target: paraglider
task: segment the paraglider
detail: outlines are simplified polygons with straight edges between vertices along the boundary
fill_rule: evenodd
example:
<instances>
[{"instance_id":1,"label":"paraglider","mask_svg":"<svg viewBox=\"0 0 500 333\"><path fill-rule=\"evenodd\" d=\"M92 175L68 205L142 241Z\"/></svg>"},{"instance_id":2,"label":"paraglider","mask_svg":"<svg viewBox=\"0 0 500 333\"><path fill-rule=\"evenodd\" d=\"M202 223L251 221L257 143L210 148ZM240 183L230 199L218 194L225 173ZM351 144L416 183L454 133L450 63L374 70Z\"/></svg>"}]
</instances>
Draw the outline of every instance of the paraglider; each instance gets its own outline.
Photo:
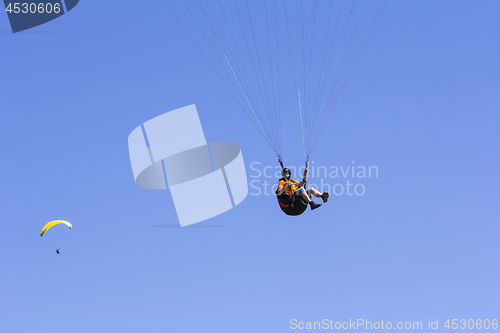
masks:
<instances>
[{"instance_id":1,"label":"paraglider","mask_svg":"<svg viewBox=\"0 0 500 333\"><path fill-rule=\"evenodd\" d=\"M288 168L284 168L281 173L282 177L279 181L278 189L276 191L278 202L281 209L285 214L294 216L301 215L306 209L309 204L312 211L322 206L321 202L318 204L311 200L311 195L322 199L324 204L328 201L329 193L326 191L322 193L312 187L306 190L308 168L306 166L302 182L291 179L291 173Z\"/></svg>"},{"instance_id":2,"label":"paraglider","mask_svg":"<svg viewBox=\"0 0 500 333\"><path fill-rule=\"evenodd\" d=\"M294 141L287 139L282 141L282 125L286 126L291 109L295 109L300 122L294 126L301 138L306 166L333 111L374 29L387 6L388 0L304 1L293 2L288 0L223 2L217 1L194 2L161 0L236 101L270 146L283 170L283 142L289 143ZM285 179L280 184L280 196L294 187L298 200L288 205L280 201L280 208L293 207L293 215L299 215L306 209L312 196L326 196L311 188L308 193L299 181L292 184ZM284 101L294 101L292 107ZM319 204L310 204L312 208L318 208ZM299 201L302 212L298 211Z\"/></svg>"},{"instance_id":3,"label":"paraglider","mask_svg":"<svg viewBox=\"0 0 500 333\"><path fill-rule=\"evenodd\" d=\"M63 220L55 220L48 223L44 226L40 232L40 236L42 237L47 230L48 230L54 226L60 224L64 224L68 226L69 228L73 228L72 227L71 223L68 222ZM60 254L60 248L57 248L56 250L56 254Z\"/></svg>"},{"instance_id":4,"label":"paraglider","mask_svg":"<svg viewBox=\"0 0 500 333\"><path fill-rule=\"evenodd\" d=\"M48 223L44 226L40 232L40 236L44 236L42 235L49 229L58 224L64 224L68 226L70 228L72 228L72 226L69 222L62 220L55 220Z\"/></svg>"}]
</instances>

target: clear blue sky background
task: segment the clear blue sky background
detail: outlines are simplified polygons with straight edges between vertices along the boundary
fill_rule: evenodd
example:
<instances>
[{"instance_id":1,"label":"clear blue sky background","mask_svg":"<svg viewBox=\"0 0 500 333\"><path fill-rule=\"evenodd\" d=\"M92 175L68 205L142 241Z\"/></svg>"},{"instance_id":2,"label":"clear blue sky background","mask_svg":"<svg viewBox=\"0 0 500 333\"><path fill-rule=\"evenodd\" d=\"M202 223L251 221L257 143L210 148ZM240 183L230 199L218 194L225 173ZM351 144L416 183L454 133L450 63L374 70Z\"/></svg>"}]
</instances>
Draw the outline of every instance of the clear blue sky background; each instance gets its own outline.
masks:
<instances>
[{"instance_id":1,"label":"clear blue sky background","mask_svg":"<svg viewBox=\"0 0 500 333\"><path fill-rule=\"evenodd\" d=\"M144 190L134 184L127 148L127 136L138 125L162 113L195 103L208 141L228 141L241 145L250 181L257 174L249 168L252 162L276 166L274 155L160 0L142 1L82 2L67 15L23 33L11 34L6 13L0 14L1 215L0 252L0 331L10 333L63 332L291 332L289 320L308 321L362 319L397 322L439 320L440 328L447 319L500 319L499 206L500 38L499 1L391 1L342 95L312 158L317 166L378 165L379 176L350 182L363 182L367 192L362 196L334 196L322 208L293 219L281 213L273 196L248 196L243 203L226 213L192 227L180 228L169 191ZM284 147L287 165L302 165L301 140L295 136ZM41 239L38 232L46 222L56 219L69 220L74 228L55 227ZM296 112L286 122L297 125ZM327 179L332 185L346 179Z\"/></svg>"}]
</instances>

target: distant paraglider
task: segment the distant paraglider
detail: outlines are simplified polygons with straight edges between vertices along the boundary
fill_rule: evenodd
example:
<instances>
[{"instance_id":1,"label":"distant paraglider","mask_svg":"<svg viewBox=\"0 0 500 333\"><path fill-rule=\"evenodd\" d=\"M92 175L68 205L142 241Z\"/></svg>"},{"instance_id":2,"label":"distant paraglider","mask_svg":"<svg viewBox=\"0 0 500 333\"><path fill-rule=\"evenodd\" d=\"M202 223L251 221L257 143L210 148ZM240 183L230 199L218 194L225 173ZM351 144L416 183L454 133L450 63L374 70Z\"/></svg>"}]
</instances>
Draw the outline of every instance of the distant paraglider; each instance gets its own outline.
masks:
<instances>
[{"instance_id":1,"label":"distant paraglider","mask_svg":"<svg viewBox=\"0 0 500 333\"><path fill-rule=\"evenodd\" d=\"M44 226L40 232L40 236L44 236L42 235L49 229L58 224L64 224L68 226L70 228L72 228L72 226L69 222L62 220L56 220L48 223Z\"/></svg>"}]
</instances>

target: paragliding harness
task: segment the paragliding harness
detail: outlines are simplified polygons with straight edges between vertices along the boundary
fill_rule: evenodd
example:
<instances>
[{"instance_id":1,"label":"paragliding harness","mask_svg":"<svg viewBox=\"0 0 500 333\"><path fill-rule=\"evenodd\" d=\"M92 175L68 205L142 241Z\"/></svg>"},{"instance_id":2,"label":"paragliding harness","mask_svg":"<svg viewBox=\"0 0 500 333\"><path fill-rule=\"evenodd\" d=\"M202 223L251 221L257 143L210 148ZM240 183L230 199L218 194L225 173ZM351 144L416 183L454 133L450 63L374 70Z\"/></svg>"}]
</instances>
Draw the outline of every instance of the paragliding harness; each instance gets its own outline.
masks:
<instances>
[{"instance_id":1,"label":"paragliding harness","mask_svg":"<svg viewBox=\"0 0 500 333\"><path fill-rule=\"evenodd\" d=\"M279 187L275 193L276 193L279 205L282 211L286 214L290 216L296 216L300 215L307 209L308 203L300 196L295 195L291 194L287 194L286 191L281 195L278 196ZM281 159L278 160L283 170L284 168ZM286 181L286 177L282 177L279 181L283 180ZM308 161L306 161L306 168L308 165ZM304 189L306 186L304 184Z\"/></svg>"}]
</instances>

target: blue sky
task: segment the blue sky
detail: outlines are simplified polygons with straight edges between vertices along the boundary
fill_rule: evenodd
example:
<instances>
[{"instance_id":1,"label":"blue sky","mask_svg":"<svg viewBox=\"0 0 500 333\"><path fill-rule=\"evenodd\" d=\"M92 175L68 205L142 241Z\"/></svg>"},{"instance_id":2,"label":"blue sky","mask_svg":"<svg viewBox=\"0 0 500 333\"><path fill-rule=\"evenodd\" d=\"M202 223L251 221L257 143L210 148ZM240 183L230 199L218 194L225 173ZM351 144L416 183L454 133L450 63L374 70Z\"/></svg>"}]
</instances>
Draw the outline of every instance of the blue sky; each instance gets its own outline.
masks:
<instances>
[{"instance_id":1,"label":"blue sky","mask_svg":"<svg viewBox=\"0 0 500 333\"><path fill-rule=\"evenodd\" d=\"M497 1L391 1L374 31L327 124L312 158L316 166L378 166L378 176L367 179L324 179L332 185L349 181L365 185L363 196L333 195L325 206L296 218L282 214L273 196L250 195L233 210L191 227L180 228L169 191L144 190L134 184L127 146L127 135L138 125L162 113L195 103L208 141L231 141L241 146L250 182L257 178L250 165L277 165L272 151L163 4L159 1L81 2L69 14L23 33L11 34L6 14L0 14L1 173L0 296L0 330L10 332L291 332L290 321L313 322L325 319L341 322L362 318L374 322L422 322L426 331L428 320L439 320L440 330L447 319L499 319L499 189L500 57L498 13L500 5ZM303 160L295 101L284 98L283 107L286 111L287 141L283 148L286 165L302 166ZM74 228L56 227L41 238L38 233L46 222L61 218L72 222ZM193 189L193 196L207 195L206 189Z\"/></svg>"}]
</instances>

